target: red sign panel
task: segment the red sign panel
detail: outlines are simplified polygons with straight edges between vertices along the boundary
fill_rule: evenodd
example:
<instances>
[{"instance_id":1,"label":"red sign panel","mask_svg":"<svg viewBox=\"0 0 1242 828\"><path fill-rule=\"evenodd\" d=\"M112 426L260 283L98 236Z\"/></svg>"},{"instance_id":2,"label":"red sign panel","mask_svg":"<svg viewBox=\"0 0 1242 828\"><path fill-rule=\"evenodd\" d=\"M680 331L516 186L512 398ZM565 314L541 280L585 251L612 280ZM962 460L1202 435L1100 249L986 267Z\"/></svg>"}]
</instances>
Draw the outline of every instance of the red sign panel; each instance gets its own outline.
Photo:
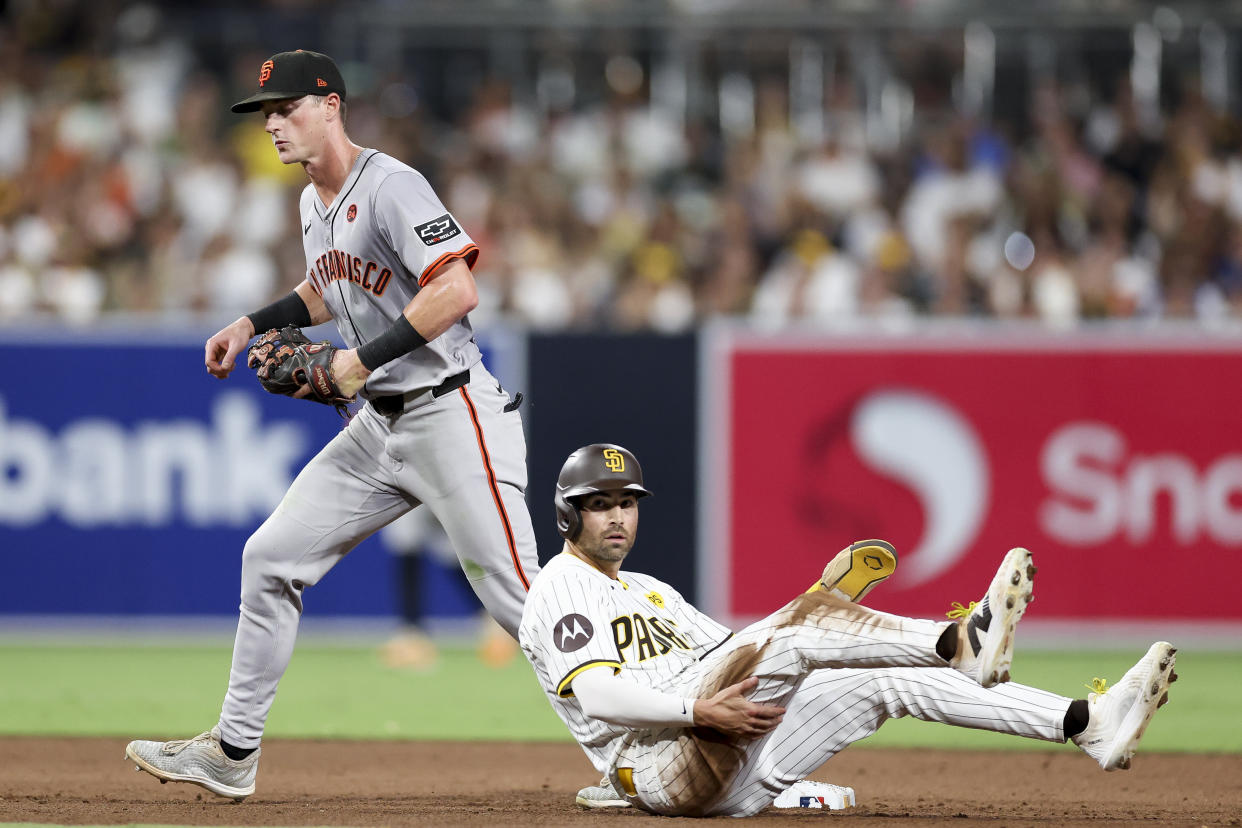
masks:
<instances>
[{"instance_id":1,"label":"red sign panel","mask_svg":"<svg viewBox=\"0 0 1242 828\"><path fill-rule=\"evenodd\" d=\"M837 550L858 539L877 537L894 542L900 554L897 574L868 598L869 605L914 616L940 616L952 601L979 599L1004 551L1016 545L1031 548L1040 571L1030 618L1157 619L1237 622L1242 611L1242 348L1097 348L1082 350L1005 347L950 350L908 344L899 347L729 350L723 364L728 424L721 435L723 491L730 505L717 530L727 574L717 585L716 606L734 617L761 616L787 601Z\"/></svg>"}]
</instances>

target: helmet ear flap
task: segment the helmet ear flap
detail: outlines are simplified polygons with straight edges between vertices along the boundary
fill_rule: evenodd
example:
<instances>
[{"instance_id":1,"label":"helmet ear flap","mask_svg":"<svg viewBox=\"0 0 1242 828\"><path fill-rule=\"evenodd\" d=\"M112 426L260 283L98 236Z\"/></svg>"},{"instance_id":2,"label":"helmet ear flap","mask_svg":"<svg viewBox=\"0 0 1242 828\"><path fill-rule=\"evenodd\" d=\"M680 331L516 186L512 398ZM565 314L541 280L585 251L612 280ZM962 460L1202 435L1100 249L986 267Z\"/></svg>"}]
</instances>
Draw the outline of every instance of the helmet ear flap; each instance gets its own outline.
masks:
<instances>
[{"instance_id":1,"label":"helmet ear flap","mask_svg":"<svg viewBox=\"0 0 1242 828\"><path fill-rule=\"evenodd\" d=\"M557 516L557 524L560 535L570 541L575 541L582 529L582 523L580 514L576 506L565 498L558 490L554 497Z\"/></svg>"}]
</instances>

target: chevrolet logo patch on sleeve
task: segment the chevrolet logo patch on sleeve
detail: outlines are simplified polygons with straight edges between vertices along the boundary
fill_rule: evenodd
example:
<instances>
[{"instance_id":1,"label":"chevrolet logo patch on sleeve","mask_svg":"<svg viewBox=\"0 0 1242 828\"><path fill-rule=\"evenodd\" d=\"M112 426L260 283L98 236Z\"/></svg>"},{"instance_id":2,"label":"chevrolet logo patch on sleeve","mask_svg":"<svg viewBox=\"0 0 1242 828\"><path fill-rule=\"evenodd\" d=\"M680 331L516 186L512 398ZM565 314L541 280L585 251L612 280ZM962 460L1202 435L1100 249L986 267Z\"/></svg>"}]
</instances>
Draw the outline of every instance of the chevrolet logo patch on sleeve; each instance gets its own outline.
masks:
<instances>
[{"instance_id":1,"label":"chevrolet logo patch on sleeve","mask_svg":"<svg viewBox=\"0 0 1242 828\"><path fill-rule=\"evenodd\" d=\"M415 231L424 244L431 246L450 239L460 234L461 230L451 215L447 213L442 216L414 227Z\"/></svg>"}]
</instances>

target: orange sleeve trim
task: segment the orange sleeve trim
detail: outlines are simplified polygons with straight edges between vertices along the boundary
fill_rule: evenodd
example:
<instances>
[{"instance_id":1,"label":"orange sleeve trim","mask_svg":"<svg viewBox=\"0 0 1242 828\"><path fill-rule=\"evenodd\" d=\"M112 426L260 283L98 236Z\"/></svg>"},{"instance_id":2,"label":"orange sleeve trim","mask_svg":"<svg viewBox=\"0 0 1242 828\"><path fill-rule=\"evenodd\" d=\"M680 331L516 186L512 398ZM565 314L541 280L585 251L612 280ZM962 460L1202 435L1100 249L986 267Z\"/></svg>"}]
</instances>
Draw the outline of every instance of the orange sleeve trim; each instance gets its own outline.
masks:
<instances>
[{"instance_id":1,"label":"orange sleeve trim","mask_svg":"<svg viewBox=\"0 0 1242 828\"><path fill-rule=\"evenodd\" d=\"M491 464L482 429L474 406L466 387L462 386L458 390L467 407L475 432L491 493L504 530L514 569L524 589L529 591L530 585L520 560L512 527L500 493L496 476Z\"/></svg>"},{"instance_id":2,"label":"orange sleeve trim","mask_svg":"<svg viewBox=\"0 0 1242 828\"><path fill-rule=\"evenodd\" d=\"M434 260L423 272L418 281L420 287L425 286L435 275L437 270L450 261L458 258L465 259L467 266L473 268L479 256L479 248L472 243L458 251L446 253Z\"/></svg>"}]
</instances>

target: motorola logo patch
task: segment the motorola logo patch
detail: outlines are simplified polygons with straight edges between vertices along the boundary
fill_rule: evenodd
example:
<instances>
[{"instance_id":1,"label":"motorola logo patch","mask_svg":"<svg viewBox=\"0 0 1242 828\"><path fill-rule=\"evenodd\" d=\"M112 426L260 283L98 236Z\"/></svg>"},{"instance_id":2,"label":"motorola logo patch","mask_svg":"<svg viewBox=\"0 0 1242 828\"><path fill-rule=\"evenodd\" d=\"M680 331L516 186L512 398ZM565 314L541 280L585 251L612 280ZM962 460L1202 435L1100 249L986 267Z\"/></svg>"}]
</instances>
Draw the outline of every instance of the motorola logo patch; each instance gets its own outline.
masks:
<instances>
[{"instance_id":1,"label":"motorola logo patch","mask_svg":"<svg viewBox=\"0 0 1242 828\"><path fill-rule=\"evenodd\" d=\"M590 642L594 632L593 627L589 620L580 614L572 613L561 618L555 625L553 629L553 640L559 650L566 653L577 651Z\"/></svg>"}]
</instances>

